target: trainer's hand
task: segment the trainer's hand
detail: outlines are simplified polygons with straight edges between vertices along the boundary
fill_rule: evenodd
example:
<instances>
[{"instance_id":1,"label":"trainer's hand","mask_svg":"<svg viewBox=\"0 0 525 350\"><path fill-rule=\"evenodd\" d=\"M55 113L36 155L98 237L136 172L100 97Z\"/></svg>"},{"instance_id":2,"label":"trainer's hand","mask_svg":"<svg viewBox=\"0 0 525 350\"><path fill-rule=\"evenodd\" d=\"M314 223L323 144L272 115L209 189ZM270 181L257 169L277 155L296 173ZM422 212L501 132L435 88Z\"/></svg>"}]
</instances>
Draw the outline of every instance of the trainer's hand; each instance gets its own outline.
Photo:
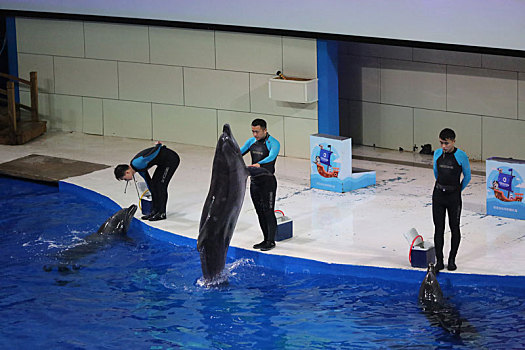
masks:
<instances>
[{"instance_id":1,"label":"trainer's hand","mask_svg":"<svg viewBox=\"0 0 525 350\"><path fill-rule=\"evenodd\" d=\"M250 167L254 167L259 168L260 166L260 164L256 163L248 166Z\"/></svg>"},{"instance_id":2,"label":"trainer's hand","mask_svg":"<svg viewBox=\"0 0 525 350\"><path fill-rule=\"evenodd\" d=\"M155 145L160 144L162 143L159 141L157 141L156 140Z\"/></svg>"}]
</instances>

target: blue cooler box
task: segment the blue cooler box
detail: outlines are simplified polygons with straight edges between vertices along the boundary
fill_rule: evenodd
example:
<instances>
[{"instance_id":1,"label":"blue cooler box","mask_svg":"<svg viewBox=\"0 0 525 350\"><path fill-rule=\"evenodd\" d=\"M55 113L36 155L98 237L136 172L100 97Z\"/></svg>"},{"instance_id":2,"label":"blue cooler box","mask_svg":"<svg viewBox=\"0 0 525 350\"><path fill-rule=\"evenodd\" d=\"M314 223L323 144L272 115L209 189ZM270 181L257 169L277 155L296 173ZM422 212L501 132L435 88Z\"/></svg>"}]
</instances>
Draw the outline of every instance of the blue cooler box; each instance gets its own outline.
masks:
<instances>
[{"instance_id":1,"label":"blue cooler box","mask_svg":"<svg viewBox=\"0 0 525 350\"><path fill-rule=\"evenodd\" d=\"M424 241L421 245L413 246L411 252L411 267L427 268L430 263L435 263L435 248L432 242Z\"/></svg>"},{"instance_id":2,"label":"blue cooler box","mask_svg":"<svg viewBox=\"0 0 525 350\"><path fill-rule=\"evenodd\" d=\"M292 238L293 234L293 222L290 217L284 216L279 216L275 219L277 219L277 227L275 241L280 241Z\"/></svg>"}]
</instances>

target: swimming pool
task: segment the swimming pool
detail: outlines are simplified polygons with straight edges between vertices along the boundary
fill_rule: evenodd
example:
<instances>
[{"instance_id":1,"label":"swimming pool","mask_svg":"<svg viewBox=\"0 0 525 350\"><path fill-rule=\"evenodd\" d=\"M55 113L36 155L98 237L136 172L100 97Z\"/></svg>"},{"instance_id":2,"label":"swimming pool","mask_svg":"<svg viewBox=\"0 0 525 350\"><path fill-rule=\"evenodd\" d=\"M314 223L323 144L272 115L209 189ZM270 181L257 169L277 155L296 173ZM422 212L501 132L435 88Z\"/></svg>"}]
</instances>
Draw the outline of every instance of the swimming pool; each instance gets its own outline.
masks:
<instances>
[{"instance_id":1,"label":"swimming pool","mask_svg":"<svg viewBox=\"0 0 525 350\"><path fill-rule=\"evenodd\" d=\"M315 274L315 264L303 263L311 273L301 273L302 269L266 268L257 263L256 252L242 259L240 250L228 262L229 286L207 289L196 283L201 276L199 256L194 245L176 245L151 238L139 222L134 222L129 234L133 242L119 242L82 259L80 270L65 272L45 272L42 267L56 262L54 254L82 241L83 237L95 231L114 211L105 205L68 192L59 192L57 187L0 177L1 208L0 261L1 276L0 293L0 348L105 349L276 349L407 348L504 349L525 347L525 291L522 278L506 283L504 278L483 277L470 279L466 276L443 274L439 277L444 293L466 321L467 329L460 337L452 336L436 325L423 314L417 304L417 292L425 272L334 266L335 274ZM274 256L263 256L269 259L280 259Z\"/></svg>"}]
</instances>

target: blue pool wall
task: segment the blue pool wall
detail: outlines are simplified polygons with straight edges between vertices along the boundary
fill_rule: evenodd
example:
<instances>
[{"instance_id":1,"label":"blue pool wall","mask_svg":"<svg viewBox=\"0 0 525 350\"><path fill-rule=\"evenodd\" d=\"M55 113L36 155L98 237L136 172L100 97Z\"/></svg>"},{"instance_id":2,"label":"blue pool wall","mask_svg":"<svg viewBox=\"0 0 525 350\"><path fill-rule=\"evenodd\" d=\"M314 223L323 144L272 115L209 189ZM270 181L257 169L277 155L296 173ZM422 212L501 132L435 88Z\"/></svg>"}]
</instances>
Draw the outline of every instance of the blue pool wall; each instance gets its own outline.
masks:
<instances>
[{"instance_id":1,"label":"blue pool wall","mask_svg":"<svg viewBox=\"0 0 525 350\"><path fill-rule=\"evenodd\" d=\"M270 269L288 274L299 273L350 276L364 278L371 278L408 283L421 283L426 273L426 269L403 269L329 263L301 258L272 254L265 254L257 251L229 246L228 257L234 259L251 259L256 264ZM508 288L525 289L525 276L506 276L441 272L438 276L440 284L444 285L467 286L499 286ZM186 237L152 227L137 219L134 219L134 225L142 232L155 239L176 245L194 247L196 252L197 239L197 231L195 239ZM106 209L113 211L121 209L119 205L109 198L96 192L71 183L59 181L59 192L69 193L99 204Z\"/></svg>"}]
</instances>

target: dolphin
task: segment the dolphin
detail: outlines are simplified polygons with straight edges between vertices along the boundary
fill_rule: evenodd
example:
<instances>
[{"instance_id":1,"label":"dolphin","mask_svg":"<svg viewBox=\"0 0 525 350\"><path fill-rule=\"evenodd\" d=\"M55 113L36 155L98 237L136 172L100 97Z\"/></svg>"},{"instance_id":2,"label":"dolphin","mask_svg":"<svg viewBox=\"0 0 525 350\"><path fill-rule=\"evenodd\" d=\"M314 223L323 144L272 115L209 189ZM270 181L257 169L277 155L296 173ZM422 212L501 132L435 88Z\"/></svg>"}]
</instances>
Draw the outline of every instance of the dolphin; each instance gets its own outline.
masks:
<instances>
[{"instance_id":1,"label":"dolphin","mask_svg":"<svg viewBox=\"0 0 525 350\"><path fill-rule=\"evenodd\" d=\"M224 268L228 249L245 196L247 176L260 176L265 175L274 176L264 168L246 167L238 144L233 136L229 124L223 125L223 131L218 140L212 168L211 182L208 194L204 204L201 216L197 246L200 256L203 275L204 279L209 282L216 281Z\"/></svg>"},{"instance_id":2,"label":"dolphin","mask_svg":"<svg viewBox=\"0 0 525 350\"><path fill-rule=\"evenodd\" d=\"M420 286L418 298L420 304L424 312L431 321L436 321L443 328L453 335L458 335L461 333L462 319L461 319L458 311L446 303L441 289L436 277L436 273L434 265L431 263L428 267L426 275Z\"/></svg>"},{"instance_id":3,"label":"dolphin","mask_svg":"<svg viewBox=\"0 0 525 350\"><path fill-rule=\"evenodd\" d=\"M95 233L91 234L84 238L84 242L71 248L66 249L58 254L57 257L60 261L58 268L59 271L69 271L68 265L72 265L73 269L78 269L79 267L76 263L79 259L92 254L111 243L116 239L123 240L127 240L127 232L130 226L138 205L134 204L129 207L121 209L105 221ZM46 265L43 270L51 271L52 267Z\"/></svg>"}]
</instances>

